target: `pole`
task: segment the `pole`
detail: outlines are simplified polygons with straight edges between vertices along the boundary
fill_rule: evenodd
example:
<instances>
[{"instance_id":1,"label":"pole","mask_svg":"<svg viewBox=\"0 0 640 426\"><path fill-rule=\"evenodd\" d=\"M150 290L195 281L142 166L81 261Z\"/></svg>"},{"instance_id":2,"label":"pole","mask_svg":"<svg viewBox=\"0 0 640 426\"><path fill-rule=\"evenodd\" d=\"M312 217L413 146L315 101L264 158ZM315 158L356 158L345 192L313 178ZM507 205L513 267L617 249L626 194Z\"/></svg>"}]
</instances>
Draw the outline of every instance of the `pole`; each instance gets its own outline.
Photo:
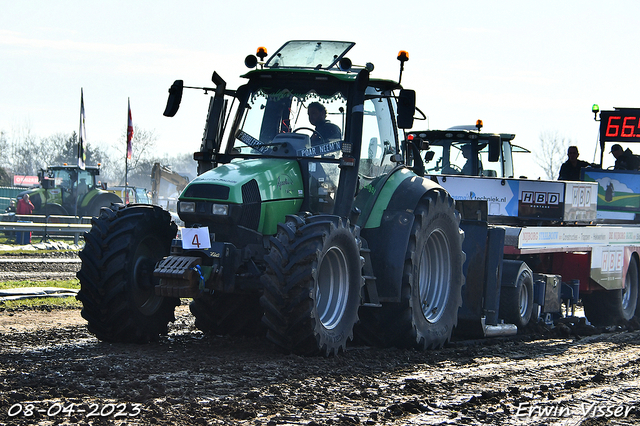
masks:
<instances>
[{"instance_id":1,"label":"pole","mask_svg":"<svg viewBox=\"0 0 640 426\"><path fill-rule=\"evenodd\" d=\"M127 187L128 183L128 156L125 151L125 179L124 184L125 182L125 188Z\"/></svg>"}]
</instances>

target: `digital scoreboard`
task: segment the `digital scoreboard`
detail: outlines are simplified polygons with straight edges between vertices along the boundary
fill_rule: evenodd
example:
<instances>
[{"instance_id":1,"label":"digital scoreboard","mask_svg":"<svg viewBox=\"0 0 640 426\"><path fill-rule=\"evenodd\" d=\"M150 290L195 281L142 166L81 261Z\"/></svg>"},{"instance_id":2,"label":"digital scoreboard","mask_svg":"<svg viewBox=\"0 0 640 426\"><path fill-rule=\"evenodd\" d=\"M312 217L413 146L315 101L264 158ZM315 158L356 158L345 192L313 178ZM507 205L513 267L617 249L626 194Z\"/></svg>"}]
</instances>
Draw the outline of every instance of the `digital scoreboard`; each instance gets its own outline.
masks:
<instances>
[{"instance_id":1,"label":"digital scoreboard","mask_svg":"<svg viewBox=\"0 0 640 426\"><path fill-rule=\"evenodd\" d=\"M602 145L605 142L640 142L640 109L622 108L612 111L600 111L600 141Z\"/></svg>"}]
</instances>

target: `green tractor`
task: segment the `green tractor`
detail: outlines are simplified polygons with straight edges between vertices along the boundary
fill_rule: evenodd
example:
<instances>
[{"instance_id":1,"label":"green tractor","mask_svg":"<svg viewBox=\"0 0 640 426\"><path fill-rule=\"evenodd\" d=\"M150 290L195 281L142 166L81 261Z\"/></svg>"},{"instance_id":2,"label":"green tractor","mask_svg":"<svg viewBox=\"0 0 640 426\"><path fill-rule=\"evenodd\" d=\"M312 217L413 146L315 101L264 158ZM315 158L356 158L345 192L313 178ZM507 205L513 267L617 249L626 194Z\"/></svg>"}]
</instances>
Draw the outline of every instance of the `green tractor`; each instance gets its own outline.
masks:
<instances>
[{"instance_id":1,"label":"green tractor","mask_svg":"<svg viewBox=\"0 0 640 426\"><path fill-rule=\"evenodd\" d=\"M97 166L88 166L83 170L77 166L61 165L53 166L39 172L40 187L21 192L17 197L21 198L24 194L28 194L34 206L33 214L46 215L61 215L98 216L102 207L107 207L114 203L122 203L121 199L116 195L103 189L99 184L97 177L101 171Z\"/></svg>"},{"instance_id":2,"label":"green tractor","mask_svg":"<svg viewBox=\"0 0 640 426\"><path fill-rule=\"evenodd\" d=\"M263 332L281 351L303 355L332 355L343 351L355 333L361 343L422 349L441 347L450 337L461 305L463 237L453 199L443 188L407 166L408 157L420 152L403 135L414 124L415 92L401 88L399 81L370 78L374 65L356 66L345 56L355 43L327 41L289 41L267 60L264 47L245 59L247 83L232 91L217 73L212 74L215 87L187 87L213 92L201 150L194 154L199 176L190 182L179 196L178 213L185 224L180 235L168 212L156 206L129 206L103 210L85 239L80 272L82 311L91 332L104 342L139 342L153 340L165 332L182 297L192 299L190 307L199 330L217 335L255 335ZM165 116L176 114L185 87L180 79L171 86ZM407 52L400 52L401 75Z\"/></svg>"}]
</instances>

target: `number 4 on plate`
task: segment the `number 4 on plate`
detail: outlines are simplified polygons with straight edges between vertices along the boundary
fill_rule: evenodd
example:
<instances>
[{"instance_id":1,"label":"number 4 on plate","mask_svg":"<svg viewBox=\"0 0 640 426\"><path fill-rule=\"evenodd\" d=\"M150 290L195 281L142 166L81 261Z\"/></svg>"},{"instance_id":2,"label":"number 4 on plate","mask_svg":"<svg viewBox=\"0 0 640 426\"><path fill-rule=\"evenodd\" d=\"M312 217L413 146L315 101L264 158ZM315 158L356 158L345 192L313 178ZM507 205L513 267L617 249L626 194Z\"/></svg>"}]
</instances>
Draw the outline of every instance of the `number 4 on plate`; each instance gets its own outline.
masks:
<instances>
[{"instance_id":1,"label":"number 4 on plate","mask_svg":"<svg viewBox=\"0 0 640 426\"><path fill-rule=\"evenodd\" d=\"M208 227L202 227L200 228L186 228L182 229L182 243L183 249L202 249L211 248L211 244L209 236L209 232Z\"/></svg>"}]
</instances>

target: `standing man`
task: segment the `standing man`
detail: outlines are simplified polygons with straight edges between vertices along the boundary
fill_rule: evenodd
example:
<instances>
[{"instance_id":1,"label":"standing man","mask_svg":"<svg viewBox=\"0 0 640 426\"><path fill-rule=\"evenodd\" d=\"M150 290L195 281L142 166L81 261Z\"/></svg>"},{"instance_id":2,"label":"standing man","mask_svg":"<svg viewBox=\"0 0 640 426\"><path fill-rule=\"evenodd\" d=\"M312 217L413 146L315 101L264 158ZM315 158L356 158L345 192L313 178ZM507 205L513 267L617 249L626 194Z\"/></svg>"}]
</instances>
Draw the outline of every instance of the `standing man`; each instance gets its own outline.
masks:
<instances>
[{"instance_id":1,"label":"standing man","mask_svg":"<svg viewBox=\"0 0 640 426\"><path fill-rule=\"evenodd\" d=\"M579 152L577 146L569 146L567 153L568 159L566 162L562 164L559 174L558 180L580 181L580 172L581 168L590 166L590 164L582 160L578 160Z\"/></svg>"},{"instance_id":2,"label":"standing man","mask_svg":"<svg viewBox=\"0 0 640 426\"><path fill-rule=\"evenodd\" d=\"M640 161L632 152L628 147L624 152L620 144L614 144L611 149L611 153L616 159L614 170L637 170L640 166Z\"/></svg>"},{"instance_id":3,"label":"standing man","mask_svg":"<svg viewBox=\"0 0 640 426\"><path fill-rule=\"evenodd\" d=\"M341 131L339 127L326 119L327 112L325 106L318 102L311 102L307 108L308 110L309 122L316 127L315 132L312 136L311 139L312 146L337 140L341 140Z\"/></svg>"},{"instance_id":4,"label":"standing man","mask_svg":"<svg viewBox=\"0 0 640 426\"><path fill-rule=\"evenodd\" d=\"M22 198L18 201L16 209L16 215L29 215L34 211L34 206L30 200L29 194L24 194ZM16 243L21 244L31 244L31 231L20 231L16 233Z\"/></svg>"},{"instance_id":5,"label":"standing man","mask_svg":"<svg viewBox=\"0 0 640 426\"><path fill-rule=\"evenodd\" d=\"M23 196L18 202L16 209L16 214L21 215L31 215L35 207L32 203L29 198L30 198L28 194L24 194Z\"/></svg>"}]
</instances>

